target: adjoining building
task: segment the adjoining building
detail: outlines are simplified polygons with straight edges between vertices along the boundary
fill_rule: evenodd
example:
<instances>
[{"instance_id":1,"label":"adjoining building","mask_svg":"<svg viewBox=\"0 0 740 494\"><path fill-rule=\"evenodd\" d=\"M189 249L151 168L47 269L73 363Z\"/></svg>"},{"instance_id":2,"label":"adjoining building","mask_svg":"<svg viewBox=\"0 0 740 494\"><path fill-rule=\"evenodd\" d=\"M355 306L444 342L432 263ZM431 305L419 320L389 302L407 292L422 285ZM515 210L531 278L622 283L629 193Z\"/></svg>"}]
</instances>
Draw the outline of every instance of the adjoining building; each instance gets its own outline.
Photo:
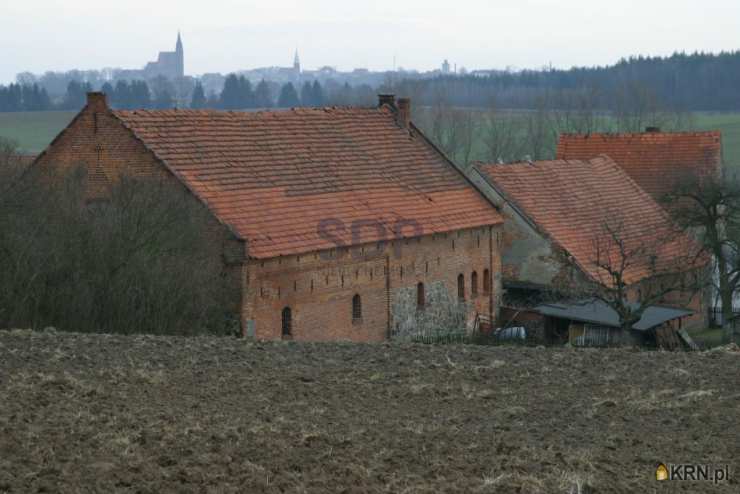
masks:
<instances>
[{"instance_id":1,"label":"adjoining building","mask_svg":"<svg viewBox=\"0 0 740 494\"><path fill-rule=\"evenodd\" d=\"M202 110L120 111L110 109L103 93L90 93L85 107L38 158L34 166L70 169L83 164L87 170L88 196L103 199L109 186L124 174L175 181L210 211L212 238L221 248L225 276L232 282L233 308L245 335L265 339L381 341L411 316L447 301L465 300L470 321L482 315L495 320L499 308L501 216L492 203L410 122L410 101L382 95L378 107L300 109L251 113Z\"/></svg>"},{"instance_id":2,"label":"adjoining building","mask_svg":"<svg viewBox=\"0 0 740 494\"><path fill-rule=\"evenodd\" d=\"M677 230L662 207L644 191L608 156L600 156L590 160L570 160L478 165L471 177L500 209L505 219L502 253L504 298L501 322L516 320L543 321L535 309L543 304L581 302L589 297L594 286L610 287L618 283L613 277L619 276L630 302L645 299L644 294L662 293L655 287L666 280L666 275L672 270L705 276L707 259L696 256L697 247L693 239ZM687 289L670 292L657 304L689 309L693 315L682 314L679 319L683 328L706 324L706 293ZM569 327L547 327L543 337L551 341L567 341Z\"/></svg>"},{"instance_id":3,"label":"adjoining building","mask_svg":"<svg viewBox=\"0 0 740 494\"><path fill-rule=\"evenodd\" d=\"M720 177L722 165L722 152L721 135L720 131L694 132L662 132L656 128L649 128L643 133L632 133L610 134L599 133L589 134L562 134L559 139L557 150L557 160L587 160L602 155L608 155L641 187L659 202L682 181L688 178Z\"/></svg>"},{"instance_id":4,"label":"adjoining building","mask_svg":"<svg viewBox=\"0 0 740 494\"><path fill-rule=\"evenodd\" d=\"M669 202L668 195L680 187L691 186L695 182L707 179L712 180L719 180L723 177L722 138L720 131L684 132L662 132L657 128L648 127L644 133L597 134L561 134L557 149L557 159L589 159L602 154L609 155L641 187L670 212L673 204ZM711 303L714 323L721 323L722 303L718 293L713 293ZM736 295L733 304L733 310L740 314L740 295ZM697 229L692 233L698 236L702 235L701 229Z\"/></svg>"},{"instance_id":5,"label":"adjoining building","mask_svg":"<svg viewBox=\"0 0 740 494\"><path fill-rule=\"evenodd\" d=\"M630 334L626 339L621 329L618 313L610 306L601 300L588 299L571 302L560 302L541 304L532 310L544 318L544 327L554 332L560 331L568 336L568 342L574 346L604 346L617 345L627 342L642 345L649 345L656 343L667 349L689 348L693 349L697 348L691 339L681 328L683 319L693 316L692 310L659 306L648 307L642 314L639 320L632 325ZM676 326L679 330L675 331Z\"/></svg>"}]
</instances>

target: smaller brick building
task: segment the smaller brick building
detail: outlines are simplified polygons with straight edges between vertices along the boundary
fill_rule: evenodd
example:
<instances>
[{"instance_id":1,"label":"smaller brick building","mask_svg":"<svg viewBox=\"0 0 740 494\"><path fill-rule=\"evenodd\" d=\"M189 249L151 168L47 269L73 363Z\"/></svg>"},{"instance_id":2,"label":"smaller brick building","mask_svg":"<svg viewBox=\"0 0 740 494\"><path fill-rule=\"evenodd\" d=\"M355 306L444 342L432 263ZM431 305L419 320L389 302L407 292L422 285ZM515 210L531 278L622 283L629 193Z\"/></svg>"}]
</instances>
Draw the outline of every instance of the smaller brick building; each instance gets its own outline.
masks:
<instances>
[{"instance_id":1,"label":"smaller brick building","mask_svg":"<svg viewBox=\"0 0 740 494\"><path fill-rule=\"evenodd\" d=\"M495 320L500 292L500 228L503 220L497 209L410 121L410 101L382 95L379 107L299 109L250 113L202 110L122 111L109 109L104 94L90 93L87 105L36 161L36 166L66 168L84 164L88 172L88 194L92 197L105 196L107 187L123 174L177 181L212 213L211 238L220 245L226 271L232 284L233 305L245 335L268 339L379 341L406 322L410 312L423 311L434 305L464 299L470 309L469 319L481 314Z\"/></svg>"},{"instance_id":2,"label":"smaller brick building","mask_svg":"<svg viewBox=\"0 0 740 494\"><path fill-rule=\"evenodd\" d=\"M649 128L645 133L585 134L561 134L557 148L557 160L587 160L602 155L608 155L641 187L658 201L673 190L677 183L688 177L720 176L722 164L721 132L717 131L695 132L662 132L658 129Z\"/></svg>"},{"instance_id":3,"label":"smaller brick building","mask_svg":"<svg viewBox=\"0 0 740 494\"><path fill-rule=\"evenodd\" d=\"M663 298L657 303L690 309L694 315L683 318L688 326L704 327L706 323L707 294L698 289L672 290L667 280L674 280L684 273L705 277L709 259L698 255L699 247L690 236L677 230L667 212L609 157L603 155L589 160L563 160L505 164L478 165L472 177L499 207L506 220L503 237L503 267L506 304L517 310L507 312L508 317L518 316L520 311L569 294L587 294L593 286L612 286L617 275L620 285L628 287L628 296L635 300L657 293Z\"/></svg>"}]
</instances>

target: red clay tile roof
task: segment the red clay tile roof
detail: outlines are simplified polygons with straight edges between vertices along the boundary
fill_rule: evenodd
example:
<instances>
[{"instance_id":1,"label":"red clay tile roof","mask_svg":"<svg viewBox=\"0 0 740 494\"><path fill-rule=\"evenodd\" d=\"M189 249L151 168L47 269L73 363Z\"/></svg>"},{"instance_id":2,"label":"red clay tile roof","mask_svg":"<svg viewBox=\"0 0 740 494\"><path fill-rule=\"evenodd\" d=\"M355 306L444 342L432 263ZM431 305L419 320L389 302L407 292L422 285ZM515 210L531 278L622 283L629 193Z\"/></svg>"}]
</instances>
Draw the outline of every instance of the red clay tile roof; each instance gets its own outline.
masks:
<instances>
[{"instance_id":1,"label":"red clay tile roof","mask_svg":"<svg viewBox=\"0 0 740 494\"><path fill-rule=\"evenodd\" d=\"M639 261L625 270L625 282L632 284L661 271L675 259L683 257L685 246L696 247L686 235L676 233L664 209L644 191L609 157L601 156L589 161L544 161L529 163L483 165L479 167L492 185L514 206L536 224L539 230L571 255L583 271L597 281L605 281L605 273L596 267L597 253L596 244L614 246L609 252L612 265L622 256L613 257L618 251L605 227L609 225L625 243L628 252L635 252L643 245L656 247L659 253L655 269Z\"/></svg>"},{"instance_id":2,"label":"red clay tile roof","mask_svg":"<svg viewBox=\"0 0 740 494\"><path fill-rule=\"evenodd\" d=\"M675 184L688 174L699 176L718 175L721 169L721 133L717 131L709 132L684 132L674 133L652 132L629 134L591 134L587 135L565 134L560 136L557 152L557 159L574 160L590 159L602 154L610 156L644 189L656 199L660 199L673 188Z\"/></svg>"},{"instance_id":3,"label":"red clay tile roof","mask_svg":"<svg viewBox=\"0 0 740 494\"><path fill-rule=\"evenodd\" d=\"M419 231L407 226L403 231L404 238L502 223L501 214L413 127L411 132L398 126L392 109L384 106L379 108L343 108L303 109L252 113L202 110L113 111L115 115L238 236L247 241L249 256L256 258L266 258L338 247L331 237L336 237L346 246L393 238L398 220L416 221ZM361 237L352 239L352 223L362 221L380 223L387 231L385 239L373 226L361 228ZM318 233L323 220L330 235ZM334 229L339 222L345 227L340 230Z\"/></svg>"}]
</instances>

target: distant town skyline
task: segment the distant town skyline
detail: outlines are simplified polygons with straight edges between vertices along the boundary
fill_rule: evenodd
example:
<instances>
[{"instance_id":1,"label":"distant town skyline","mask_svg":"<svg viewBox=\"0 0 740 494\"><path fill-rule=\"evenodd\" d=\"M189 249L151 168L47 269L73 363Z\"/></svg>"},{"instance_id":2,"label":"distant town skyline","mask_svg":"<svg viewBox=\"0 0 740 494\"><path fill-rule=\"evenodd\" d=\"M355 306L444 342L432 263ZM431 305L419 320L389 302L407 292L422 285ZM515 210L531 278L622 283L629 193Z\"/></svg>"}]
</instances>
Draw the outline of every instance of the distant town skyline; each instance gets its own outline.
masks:
<instances>
[{"instance_id":1,"label":"distant town skyline","mask_svg":"<svg viewBox=\"0 0 740 494\"><path fill-rule=\"evenodd\" d=\"M112 68L141 69L160 51L171 46L174 34L181 30L188 49L185 74L223 73L269 66L291 66L297 47L303 68L331 66L348 71L359 67L379 71L402 67L409 70L427 71L439 68L446 58L454 66L470 69L540 68L549 65L557 67L608 65L630 55L668 55L676 51L730 51L739 48L735 24L740 15L740 4L729 0L710 0L699 5L693 0L622 1L618 3L586 1L522 0L503 5L485 0L460 0L453 4L411 0L401 3L384 0L366 4L328 0L311 1L275 0L271 2L225 0L196 5L166 0L154 3L135 0L122 4L106 4L104 8L91 0L39 0L26 2L6 2L0 8L3 27L0 34L3 58L0 64L0 83L13 82L18 73Z\"/></svg>"}]
</instances>

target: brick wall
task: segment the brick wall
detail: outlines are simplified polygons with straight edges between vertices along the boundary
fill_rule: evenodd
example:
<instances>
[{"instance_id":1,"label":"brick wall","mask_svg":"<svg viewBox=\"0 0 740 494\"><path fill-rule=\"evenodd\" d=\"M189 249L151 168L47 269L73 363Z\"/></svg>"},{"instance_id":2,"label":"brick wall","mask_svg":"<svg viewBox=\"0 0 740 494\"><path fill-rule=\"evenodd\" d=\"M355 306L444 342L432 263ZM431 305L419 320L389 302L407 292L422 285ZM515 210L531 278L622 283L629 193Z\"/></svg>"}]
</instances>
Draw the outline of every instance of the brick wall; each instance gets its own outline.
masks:
<instances>
[{"instance_id":1,"label":"brick wall","mask_svg":"<svg viewBox=\"0 0 740 494\"><path fill-rule=\"evenodd\" d=\"M328 252L260 261L250 260L245 278L245 296L242 315L245 332L252 332L258 339L278 339L282 337L282 311L289 306L292 318L292 339L320 341L335 340L364 341L380 341L386 338L393 318L392 309L394 300L403 290L416 289L419 282L429 285L442 282L453 299L457 297L458 275L464 274L466 298L472 305L471 321L476 311L496 318L501 290L500 283L499 229L487 227L444 234L429 235L407 240L360 246ZM352 300L355 295L361 295L362 321L353 321ZM477 271L478 283L477 296L471 297L471 274ZM491 292L484 294L483 279L486 269L491 277Z\"/></svg>"}]
</instances>

